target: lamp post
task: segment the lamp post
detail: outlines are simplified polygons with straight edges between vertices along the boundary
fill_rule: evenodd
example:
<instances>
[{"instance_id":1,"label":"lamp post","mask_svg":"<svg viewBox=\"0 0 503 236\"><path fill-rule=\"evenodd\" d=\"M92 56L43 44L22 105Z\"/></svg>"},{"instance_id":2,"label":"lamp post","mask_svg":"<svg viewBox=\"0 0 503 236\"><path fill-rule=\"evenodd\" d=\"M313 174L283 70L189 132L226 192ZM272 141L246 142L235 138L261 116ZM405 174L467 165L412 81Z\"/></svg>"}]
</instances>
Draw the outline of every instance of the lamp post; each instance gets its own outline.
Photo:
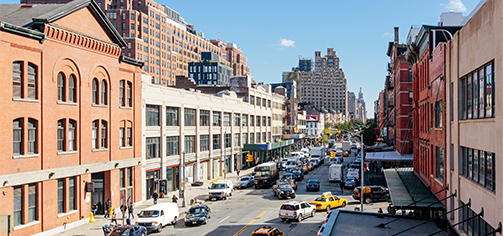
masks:
<instances>
[{"instance_id":1,"label":"lamp post","mask_svg":"<svg viewBox=\"0 0 503 236\"><path fill-rule=\"evenodd\" d=\"M223 154L224 158L224 179L226 179L226 162L227 164L226 159L227 159L226 156L226 130L224 130L224 151L223 149L224 156Z\"/></svg>"},{"instance_id":2,"label":"lamp post","mask_svg":"<svg viewBox=\"0 0 503 236\"><path fill-rule=\"evenodd\" d=\"M363 195L364 191L364 161L365 157L364 154L363 137L363 131L361 134L361 193L360 198L361 206L360 211L363 211L363 203L364 199Z\"/></svg>"},{"instance_id":3,"label":"lamp post","mask_svg":"<svg viewBox=\"0 0 503 236\"><path fill-rule=\"evenodd\" d=\"M185 207L186 205L186 200L185 196L186 186L185 188L186 183L185 178L186 178L185 173L185 151L183 151L182 154L182 184L183 182L182 189L182 193L180 197L183 198L182 203L182 207Z\"/></svg>"}]
</instances>

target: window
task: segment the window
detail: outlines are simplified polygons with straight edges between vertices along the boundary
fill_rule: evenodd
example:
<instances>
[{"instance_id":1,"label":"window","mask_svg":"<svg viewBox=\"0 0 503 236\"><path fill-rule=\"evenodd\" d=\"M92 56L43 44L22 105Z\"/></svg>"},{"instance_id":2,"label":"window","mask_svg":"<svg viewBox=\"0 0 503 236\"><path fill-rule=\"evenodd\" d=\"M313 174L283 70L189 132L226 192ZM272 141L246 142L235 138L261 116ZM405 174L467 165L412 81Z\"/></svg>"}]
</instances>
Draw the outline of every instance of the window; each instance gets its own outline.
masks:
<instances>
[{"instance_id":1,"label":"window","mask_svg":"<svg viewBox=\"0 0 503 236\"><path fill-rule=\"evenodd\" d=\"M210 111L206 110L200 110L200 126L209 126L210 124Z\"/></svg>"},{"instance_id":2,"label":"window","mask_svg":"<svg viewBox=\"0 0 503 236\"><path fill-rule=\"evenodd\" d=\"M70 74L69 81L68 98L68 101L71 102L76 103L77 101L77 95L76 84L77 84L75 76L72 74L71 76Z\"/></svg>"},{"instance_id":3,"label":"window","mask_svg":"<svg viewBox=\"0 0 503 236\"><path fill-rule=\"evenodd\" d=\"M231 126L231 113L224 113L224 126Z\"/></svg>"},{"instance_id":4,"label":"window","mask_svg":"<svg viewBox=\"0 0 503 236\"><path fill-rule=\"evenodd\" d=\"M93 149L97 149L99 147L98 142L98 132L99 120L96 120L92 122L92 147Z\"/></svg>"},{"instance_id":5,"label":"window","mask_svg":"<svg viewBox=\"0 0 503 236\"><path fill-rule=\"evenodd\" d=\"M266 136L266 132L262 132L262 142L266 142L267 140Z\"/></svg>"},{"instance_id":6,"label":"window","mask_svg":"<svg viewBox=\"0 0 503 236\"><path fill-rule=\"evenodd\" d=\"M254 133L250 133L250 138L249 142L250 144L254 144L255 142L255 138Z\"/></svg>"},{"instance_id":7,"label":"window","mask_svg":"<svg viewBox=\"0 0 503 236\"><path fill-rule=\"evenodd\" d=\"M445 158L444 153L444 149L440 147L436 147L436 177L439 181L443 183L444 179L444 164Z\"/></svg>"},{"instance_id":8,"label":"window","mask_svg":"<svg viewBox=\"0 0 503 236\"><path fill-rule=\"evenodd\" d=\"M132 139L132 127L127 127L126 140L128 146L133 146Z\"/></svg>"},{"instance_id":9,"label":"window","mask_svg":"<svg viewBox=\"0 0 503 236\"><path fill-rule=\"evenodd\" d=\"M465 177L474 181L475 182L491 191L495 191L495 168L494 170L495 162L495 154L490 152L486 152L481 150L476 150L469 148L461 147L462 165L460 172Z\"/></svg>"},{"instance_id":10,"label":"window","mask_svg":"<svg viewBox=\"0 0 503 236\"><path fill-rule=\"evenodd\" d=\"M242 143L244 147L244 144L248 144L248 134L247 133L243 133L242 136Z\"/></svg>"},{"instance_id":11,"label":"window","mask_svg":"<svg viewBox=\"0 0 503 236\"><path fill-rule=\"evenodd\" d=\"M64 179L58 179L57 186L57 205L58 213L64 213L64 193L65 195L64 188Z\"/></svg>"},{"instance_id":12,"label":"window","mask_svg":"<svg viewBox=\"0 0 503 236\"><path fill-rule=\"evenodd\" d=\"M443 126L443 101L441 100L437 101L436 100L435 107L435 127L438 128L442 128Z\"/></svg>"},{"instance_id":13,"label":"window","mask_svg":"<svg viewBox=\"0 0 503 236\"><path fill-rule=\"evenodd\" d=\"M37 146L37 121L33 119L28 119L28 149L27 153L30 154L38 153Z\"/></svg>"},{"instance_id":14,"label":"window","mask_svg":"<svg viewBox=\"0 0 503 236\"><path fill-rule=\"evenodd\" d=\"M194 109L185 108L184 110L185 122L185 126L195 126L196 124L196 110Z\"/></svg>"},{"instance_id":15,"label":"window","mask_svg":"<svg viewBox=\"0 0 503 236\"><path fill-rule=\"evenodd\" d=\"M15 186L13 190L13 215L13 222L14 226L21 225L22 223L22 210L23 206L22 191L22 186Z\"/></svg>"},{"instance_id":16,"label":"window","mask_svg":"<svg viewBox=\"0 0 503 236\"><path fill-rule=\"evenodd\" d=\"M129 82L127 82L126 93L126 103L127 107L132 107L132 82L127 81Z\"/></svg>"},{"instance_id":17,"label":"window","mask_svg":"<svg viewBox=\"0 0 503 236\"><path fill-rule=\"evenodd\" d=\"M489 235L496 236L495 229L491 225L486 222L483 218L477 215L477 213L472 210L469 206L461 207L460 217L459 222L463 222L460 228L464 231L465 235ZM467 205L460 201L460 206Z\"/></svg>"},{"instance_id":18,"label":"window","mask_svg":"<svg viewBox=\"0 0 503 236\"><path fill-rule=\"evenodd\" d=\"M260 144L261 140L260 139L260 134L258 131L255 136L256 136L256 143L259 144Z\"/></svg>"},{"instance_id":19,"label":"window","mask_svg":"<svg viewBox=\"0 0 503 236\"><path fill-rule=\"evenodd\" d=\"M256 126L260 126L261 124L260 116L256 116Z\"/></svg>"},{"instance_id":20,"label":"window","mask_svg":"<svg viewBox=\"0 0 503 236\"><path fill-rule=\"evenodd\" d=\"M124 93L125 95L125 80L121 80L119 86L119 102L120 106L125 106Z\"/></svg>"},{"instance_id":21,"label":"window","mask_svg":"<svg viewBox=\"0 0 503 236\"><path fill-rule=\"evenodd\" d=\"M209 149L209 135L200 135L200 151L208 151Z\"/></svg>"},{"instance_id":22,"label":"window","mask_svg":"<svg viewBox=\"0 0 503 236\"><path fill-rule=\"evenodd\" d=\"M122 120L120 125L121 125L119 132L119 137L120 147L129 147L133 146L132 143L132 122L127 120Z\"/></svg>"},{"instance_id":23,"label":"window","mask_svg":"<svg viewBox=\"0 0 503 236\"><path fill-rule=\"evenodd\" d=\"M76 205L75 194L76 189L75 186L75 177L70 177L68 186L69 185L68 189L69 197L68 201L69 203L69 210L75 210L77 209Z\"/></svg>"},{"instance_id":24,"label":"window","mask_svg":"<svg viewBox=\"0 0 503 236\"><path fill-rule=\"evenodd\" d=\"M130 167L126 169L126 178L127 186L132 186L132 167ZM127 196L133 196L131 195L127 194L129 195Z\"/></svg>"},{"instance_id":25,"label":"window","mask_svg":"<svg viewBox=\"0 0 503 236\"><path fill-rule=\"evenodd\" d=\"M107 100L108 102L107 91L108 91L107 88L107 84L105 80L103 80L101 84L101 103L102 105L106 105L108 104Z\"/></svg>"},{"instance_id":26,"label":"window","mask_svg":"<svg viewBox=\"0 0 503 236\"><path fill-rule=\"evenodd\" d=\"M120 143L120 147L125 147L125 141L124 143L125 134L125 129L124 127L120 127L120 134L119 139Z\"/></svg>"},{"instance_id":27,"label":"window","mask_svg":"<svg viewBox=\"0 0 503 236\"><path fill-rule=\"evenodd\" d=\"M267 107L270 108L271 108L271 100L267 100Z\"/></svg>"},{"instance_id":28,"label":"window","mask_svg":"<svg viewBox=\"0 0 503 236\"><path fill-rule=\"evenodd\" d=\"M160 158L160 138L158 137L153 137L149 138L146 138L146 159Z\"/></svg>"},{"instance_id":29,"label":"window","mask_svg":"<svg viewBox=\"0 0 503 236\"><path fill-rule=\"evenodd\" d=\"M256 100L256 105L260 107L261 105L261 98L257 97Z\"/></svg>"},{"instance_id":30,"label":"window","mask_svg":"<svg viewBox=\"0 0 503 236\"><path fill-rule=\"evenodd\" d=\"M29 118L27 125L28 136L26 141L24 134L25 124L25 119L21 118L13 120L13 155L17 155L34 154L38 153L38 148L37 135L38 137L37 128L37 124L38 124L37 120ZM25 151L25 144L27 144L27 148Z\"/></svg>"},{"instance_id":31,"label":"window","mask_svg":"<svg viewBox=\"0 0 503 236\"><path fill-rule=\"evenodd\" d=\"M13 97L16 98L22 98L24 97L23 90L23 62L14 62L13 65Z\"/></svg>"},{"instance_id":32,"label":"window","mask_svg":"<svg viewBox=\"0 0 503 236\"><path fill-rule=\"evenodd\" d=\"M241 146L241 145L240 141L241 143L241 138L239 133L236 133L235 136L235 146Z\"/></svg>"},{"instance_id":33,"label":"window","mask_svg":"<svg viewBox=\"0 0 503 236\"><path fill-rule=\"evenodd\" d=\"M99 97L98 84L98 80L95 78L94 77L92 84L92 104L95 105L99 104Z\"/></svg>"},{"instance_id":34,"label":"window","mask_svg":"<svg viewBox=\"0 0 503 236\"><path fill-rule=\"evenodd\" d=\"M262 106L265 107L266 107L266 105L267 103L265 98L262 98Z\"/></svg>"},{"instance_id":35,"label":"window","mask_svg":"<svg viewBox=\"0 0 503 236\"><path fill-rule=\"evenodd\" d=\"M267 121L267 117L263 116L262 119L262 126L266 126L267 124L266 119Z\"/></svg>"},{"instance_id":36,"label":"window","mask_svg":"<svg viewBox=\"0 0 503 236\"><path fill-rule=\"evenodd\" d=\"M65 134L65 119L62 119L58 121L58 126L57 139L57 143L58 151L65 151L66 147L65 146L66 139Z\"/></svg>"},{"instance_id":37,"label":"window","mask_svg":"<svg viewBox=\"0 0 503 236\"><path fill-rule=\"evenodd\" d=\"M463 77L459 80L459 99L460 115L461 119L465 119L490 118L494 117L494 96L495 92L493 87L494 81L494 63L490 62L467 75Z\"/></svg>"},{"instance_id":38,"label":"window","mask_svg":"<svg viewBox=\"0 0 503 236\"><path fill-rule=\"evenodd\" d=\"M37 188L36 184L29 184L28 187L28 222L36 221L37 219Z\"/></svg>"},{"instance_id":39,"label":"window","mask_svg":"<svg viewBox=\"0 0 503 236\"><path fill-rule=\"evenodd\" d=\"M217 112L213 111L212 114L213 118L212 123L213 126L221 126L221 112Z\"/></svg>"},{"instance_id":40,"label":"window","mask_svg":"<svg viewBox=\"0 0 503 236\"><path fill-rule=\"evenodd\" d=\"M213 150L218 149L222 148L221 147L220 140L220 134L214 134L213 137Z\"/></svg>"},{"instance_id":41,"label":"window","mask_svg":"<svg viewBox=\"0 0 503 236\"><path fill-rule=\"evenodd\" d=\"M178 118L179 108L171 107L166 107L166 126L177 126L179 125Z\"/></svg>"},{"instance_id":42,"label":"window","mask_svg":"<svg viewBox=\"0 0 503 236\"><path fill-rule=\"evenodd\" d=\"M194 153L195 151L195 136L185 136L185 153Z\"/></svg>"},{"instance_id":43,"label":"window","mask_svg":"<svg viewBox=\"0 0 503 236\"><path fill-rule=\"evenodd\" d=\"M238 127L241 125L241 118L240 114L235 114L234 119L235 117L234 121L235 123L234 125Z\"/></svg>"},{"instance_id":44,"label":"window","mask_svg":"<svg viewBox=\"0 0 503 236\"><path fill-rule=\"evenodd\" d=\"M102 120L101 123L101 148L106 148L108 147L107 130L107 122Z\"/></svg>"},{"instance_id":45,"label":"window","mask_svg":"<svg viewBox=\"0 0 503 236\"><path fill-rule=\"evenodd\" d=\"M160 107L155 105L146 105L146 125L149 126L158 126L160 125L159 120L160 122L160 112L159 114Z\"/></svg>"},{"instance_id":46,"label":"window","mask_svg":"<svg viewBox=\"0 0 503 236\"><path fill-rule=\"evenodd\" d=\"M250 126L256 126L254 125L255 121L254 123L255 120L255 117L252 115L250 115Z\"/></svg>"},{"instance_id":47,"label":"window","mask_svg":"<svg viewBox=\"0 0 503 236\"><path fill-rule=\"evenodd\" d=\"M166 155L169 156L174 155L178 155L179 153L179 137L177 136L172 136L170 137L166 137Z\"/></svg>"},{"instance_id":48,"label":"window","mask_svg":"<svg viewBox=\"0 0 503 236\"><path fill-rule=\"evenodd\" d=\"M242 118L242 126L248 126L248 115L243 115Z\"/></svg>"},{"instance_id":49,"label":"window","mask_svg":"<svg viewBox=\"0 0 503 236\"><path fill-rule=\"evenodd\" d=\"M65 101L65 89L66 91L65 84L65 75L64 77L63 73L59 73L57 77L58 95L58 101Z\"/></svg>"},{"instance_id":50,"label":"window","mask_svg":"<svg viewBox=\"0 0 503 236\"><path fill-rule=\"evenodd\" d=\"M231 134L225 134L224 139L225 137L225 148L227 148L231 147Z\"/></svg>"},{"instance_id":51,"label":"window","mask_svg":"<svg viewBox=\"0 0 503 236\"><path fill-rule=\"evenodd\" d=\"M250 96L250 104L254 105L255 103L255 97L254 96Z\"/></svg>"}]
</instances>

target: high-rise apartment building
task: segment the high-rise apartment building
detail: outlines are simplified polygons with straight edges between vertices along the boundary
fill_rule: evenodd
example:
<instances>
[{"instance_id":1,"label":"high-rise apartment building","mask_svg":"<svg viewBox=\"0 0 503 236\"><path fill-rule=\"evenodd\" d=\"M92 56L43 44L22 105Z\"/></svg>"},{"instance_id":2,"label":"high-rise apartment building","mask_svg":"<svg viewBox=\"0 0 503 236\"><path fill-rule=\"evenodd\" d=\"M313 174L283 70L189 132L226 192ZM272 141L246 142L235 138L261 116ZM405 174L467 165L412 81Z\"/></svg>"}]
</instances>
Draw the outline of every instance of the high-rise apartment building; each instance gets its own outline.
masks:
<instances>
[{"instance_id":1,"label":"high-rise apartment building","mask_svg":"<svg viewBox=\"0 0 503 236\"><path fill-rule=\"evenodd\" d=\"M212 85L223 85L227 86L229 85L232 69L224 63L220 62L217 54L210 52L201 52L202 60L198 62L188 62L189 70L189 78L193 79L198 85L205 84Z\"/></svg>"},{"instance_id":2,"label":"high-rise apartment building","mask_svg":"<svg viewBox=\"0 0 503 236\"><path fill-rule=\"evenodd\" d=\"M312 71L312 59L304 58L300 58L299 61L299 65L298 70L301 71Z\"/></svg>"},{"instance_id":3,"label":"high-rise apartment building","mask_svg":"<svg viewBox=\"0 0 503 236\"><path fill-rule=\"evenodd\" d=\"M356 118L356 96L353 92L349 92L348 90L348 114L350 118Z\"/></svg>"},{"instance_id":4,"label":"high-rise apartment building","mask_svg":"<svg viewBox=\"0 0 503 236\"><path fill-rule=\"evenodd\" d=\"M174 85L176 75L188 76L188 63L201 60L201 52L212 52L218 55L225 62L229 62L232 68L237 68L233 71L233 75L240 75L249 74L249 69L246 65L246 59L236 45L231 43L222 45L213 43L204 37L203 33L195 30L193 25L186 23L179 13L168 7L157 3L152 0L132 0L128 1L120 0L95 0L101 9L105 12L107 17L126 42L126 46L122 51L123 55L134 58L145 63L143 70L152 76L152 82L169 86ZM21 3L33 4L70 2L72 0L21 0Z\"/></svg>"},{"instance_id":5,"label":"high-rise apartment building","mask_svg":"<svg viewBox=\"0 0 503 236\"><path fill-rule=\"evenodd\" d=\"M320 51L315 51L315 66L314 71L300 71L300 79L301 101L312 104L316 109L324 109L331 112L341 113L346 118L348 117L347 102L347 81L343 71L339 64L340 60L333 48L327 48L327 54L323 58Z\"/></svg>"}]
</instances>

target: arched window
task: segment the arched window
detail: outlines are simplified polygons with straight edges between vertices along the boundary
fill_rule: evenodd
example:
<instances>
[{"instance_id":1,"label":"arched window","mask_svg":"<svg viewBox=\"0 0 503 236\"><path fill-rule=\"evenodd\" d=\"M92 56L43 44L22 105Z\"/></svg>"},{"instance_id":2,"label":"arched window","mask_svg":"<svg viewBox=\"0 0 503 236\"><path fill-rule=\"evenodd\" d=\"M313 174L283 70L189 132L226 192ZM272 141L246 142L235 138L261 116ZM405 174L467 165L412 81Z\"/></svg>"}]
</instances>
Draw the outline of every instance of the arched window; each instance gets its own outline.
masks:
<instances>
[{"instance_id":1,"label":"arched window","mask_svg":"<svg viewBox=\"0 0 503 236\"><path fill-rule=\"evenodd\" d=\"M92 122L92 147L93 149L97 149L99 145L98 144L98 132L99 120L96 120Z\"/></svg>"},{"instance_id":2,"label":"arched window","mask_svg":"<svg viewBox=\"0 0 503 236\"><path fill-rule=\"evenodd\" d=\"M129 107L132 107L132 84L131 82L127 82L126 100L127 104L125 104Z\"/></svg>"},{"instance_id":3,"label":"arched window","mask_svg":"<svg viewBox=\"0 0 503 236\"><path fill-rule=\"evenodd\" d=\"M105 80L103 80L101 84L101 104L103 105L107 105L107 84Z\"/></svg>"},{"instance_id":4,"label":"arched window","mask_svg":"<svg viewBox=\"0 0 503 236\"><path fill-rule=\"evenodd\" d=\"M120 106L125 106L124 98L125 90L125 80L121 80L120 83L119 100Z\"/></svg>"},{"instance_id":5,"label":"arched window","mask_svg":"<svg viewBox=\"0 0 503 236\"><path fill-rule=\"evenodd\" d=\"M23 152L23 148L22 144L23 138L23 127L22 129L23 124L23 120L22 118L18 118L13 121L13 154L16 155L21 155Z\"/></svg>"},{"instance_id":6,"label":"arched window","mask_svg":"<svg viewBox=\"0 0 503 236\"><path fill-rule=\"evenodd\" d=\"M68 98L69 102L77 102L76 84L77 84L75 76L72 73L69 78L69 83Z\"/></svg>"},{"instance_id":7,"label":"arched window","mask_svg":"<svg viewBox=\"0 0 503 236\"><path fill-rule=\"evenodd\" d=\"M23 81L22 77L23 73L23 62L18 62L20 61L16 62L13 62L13 68L12 66L13 72L13 97L16 98L22 98L23 96L23 88L22 90L23 85Z\"/></svg>"},{"instance_id":8,"label":"arched window","mask_svg":"<svg viewBox=\"0 0 503 236\"><path fill-rule=\"evenodd\" d=\"M65 78L64 74L60 72L57 77L58 93L58 101L65 101Z\"/></svg>"},{"instance_id":9,"label":"arched window","mask_svg":"<svg viewBox=\"0 0 503 236\"><path fill-rule=\"evenodd\" d=\"M37 120L33 119L28 119L28 153L31 154L38 153L37 146Z\"/></svg>"},{"instance_id":10,"label":"arched window","mask_svg":"<svg viewBox=\"0 0 503 236\"><path fill-rule=\"evenodd\" d=\"M37 69L36 65L32 64L33 63L28 63L28 74L27 79L28 79L27 83L28 87L28 97L26 98L32 99L36 99L38 98L37 93Z\"/></svg>"},{"instance_id":11,"label":"arched window","mask_svg":"<svg viewBox=\"0 0 503 236\"><path fill-rule=\"evenodd\" d=\"M98 88L99 84L97 79L95 78L94 77L92 84L92 104L94 105L98 104L99 100L98 101L99 97L99 93Z\"/></svg>"}]
</instances>

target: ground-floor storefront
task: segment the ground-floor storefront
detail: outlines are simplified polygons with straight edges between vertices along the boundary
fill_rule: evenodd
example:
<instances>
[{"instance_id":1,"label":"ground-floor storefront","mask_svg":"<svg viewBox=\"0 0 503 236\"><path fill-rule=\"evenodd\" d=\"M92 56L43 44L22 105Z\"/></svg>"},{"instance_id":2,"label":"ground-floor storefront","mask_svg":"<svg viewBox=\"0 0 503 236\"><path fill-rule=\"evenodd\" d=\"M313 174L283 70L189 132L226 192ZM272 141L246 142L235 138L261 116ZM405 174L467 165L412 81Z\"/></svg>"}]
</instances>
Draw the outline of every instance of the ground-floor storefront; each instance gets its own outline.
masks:
<instances>
[{"instance_id":1,"label":"ground-floor storefront","mask_svg":"<svg viewBox=\"0 0 503 236\"><path fill-rule=\"evenodd\" d=\"M285 158L288 158L292 150L292 146L294 143L292 139L273 143L265 144L245 144L242 152L246 152L247 154L241 157L242 160L240 169L247 169L259 164L271 161L276 161L281 160ZM251 160L247 158L248 154L252 156Z\"/></svg>"},{"instance_id":2,"label":"ground-floor storefront","mask_svg":"<svg viewBox=\"0 0 503 236\"><path fill-rule=\"evenodd\" d=\"M109 198L113 208L119 209L120 205L130 202L135 203L141 201L141 168L136 161L122 161L110 163L91 164L83 166L62 168L9 175L9 181L5 181L0 189L0 199L2 203L0 209L0 215L8 215L11 219L10 235L32 235L42 232L50 234L56 234L60 232L67 226L83 224L89 221L92 204L98 205L97 215L106 213L105 203ZM0 224L0 228L5 226Z\"/></svg>"}]
</instances>

